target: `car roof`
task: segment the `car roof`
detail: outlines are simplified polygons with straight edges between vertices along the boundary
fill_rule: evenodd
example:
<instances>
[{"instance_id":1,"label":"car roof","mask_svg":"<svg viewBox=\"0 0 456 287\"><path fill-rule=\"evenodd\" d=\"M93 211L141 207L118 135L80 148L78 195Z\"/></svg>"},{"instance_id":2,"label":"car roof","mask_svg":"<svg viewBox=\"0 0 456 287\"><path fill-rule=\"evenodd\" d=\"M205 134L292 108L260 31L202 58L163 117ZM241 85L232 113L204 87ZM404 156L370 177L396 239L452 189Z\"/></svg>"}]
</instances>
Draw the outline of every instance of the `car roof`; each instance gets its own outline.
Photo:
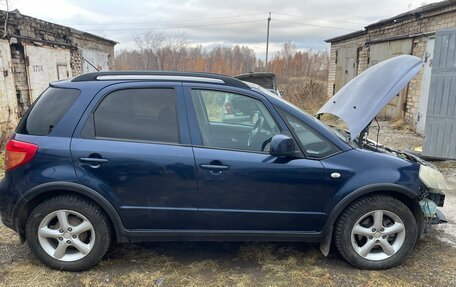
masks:
<instances>
[{"instance_id":1,"label":"car roof","mask_svg":"<svg viewBox=\"0 0 456 287\"><path fill-rule=\"evenodd\" d=\"M211 73L193 72L182 72L160 71L104 71L102 72L86 73L71 79L71 82L107 81L130 81L146 80L155 81L172 81L195 82L215 84L219 84L241 88L250 89L249 85L242 81L225 75Z\"/></svg>"}]
</instances>

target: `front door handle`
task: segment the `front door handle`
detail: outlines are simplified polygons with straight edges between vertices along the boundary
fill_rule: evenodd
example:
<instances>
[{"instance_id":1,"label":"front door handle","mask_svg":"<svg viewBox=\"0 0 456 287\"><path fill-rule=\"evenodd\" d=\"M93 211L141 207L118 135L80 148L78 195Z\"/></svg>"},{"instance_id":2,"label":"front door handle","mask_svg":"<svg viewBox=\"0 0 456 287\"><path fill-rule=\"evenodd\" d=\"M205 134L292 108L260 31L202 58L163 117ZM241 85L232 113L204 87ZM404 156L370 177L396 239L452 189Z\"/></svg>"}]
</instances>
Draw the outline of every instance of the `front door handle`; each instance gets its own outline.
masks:
<instances>
[{"instance_id":1,"label":"front door handle","mask_svg":"<svg viewBox=\"0 0 456 287\"><path fill-rule=\"evenodd\" d=\"M206 164L202 164L200 165L201 169L210 170L220 171L229 169L229 166L225 165Z\"/></svg>"}]
</instances>

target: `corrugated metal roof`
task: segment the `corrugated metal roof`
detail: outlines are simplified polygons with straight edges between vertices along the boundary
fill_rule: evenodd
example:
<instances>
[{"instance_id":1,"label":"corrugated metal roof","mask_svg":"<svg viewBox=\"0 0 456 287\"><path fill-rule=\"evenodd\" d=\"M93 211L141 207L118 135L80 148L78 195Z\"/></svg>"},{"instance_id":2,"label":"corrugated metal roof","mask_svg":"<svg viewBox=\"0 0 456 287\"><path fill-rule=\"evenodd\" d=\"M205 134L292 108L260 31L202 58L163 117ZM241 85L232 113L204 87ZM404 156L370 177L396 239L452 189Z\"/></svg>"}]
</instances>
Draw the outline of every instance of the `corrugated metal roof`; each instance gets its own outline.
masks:
<instances>
[{"instance_id":1,"label":"corrugated metal roof","mask_svg":"<svg viewBox=\"0 0 456 287\"><path fill-rule=\"evenodd\" d=\"M340 41L346 39L355 37L366 34L368 32L365 30L360 30L346 34L335 37L326 40L324 41L328 43Z\"/></svg>"},{"instance_id":2,"label":"corrugated metal roof","mask_svg":"<svg viewBox=\"0 0 456 287\"><path fill-rule=\"evenodd\" d=\"M406 20L411 18L418 17L423 13L432 11L452 6L456 6L456 1L452 0L448 0L429 4L397 15L393 17L384 19L374 23L367 25L364 30L360 30L355 32L349 33L325 40L325 42L330 43L352 38L362 35L367 33L367 30L376 27L384 25L391 23L394 23Z\"/></svg>"},{"instance_id":3,"label":"corrugated metal roof","mask_svg":"<svg viewBox=\"0 0 456 287\"><path fill-rule=\"evenodd\" d=\"M431 11L443 8L454 5L456 5L456 1L452 0L445 0L447 1L443 1L429 4L397 15L393 17L381 20L365 27L365 29L373 28L374 27L387 24L393 22L393 23L406 20L410 18L419 17L422 13L427 12L431 12Z\"/></svg>"},{"instance_id":4,"label":"corrugated metal roof","mask_svg":"<svg viewBox=\"0 0 456 287\"><path fill-rule=\"evenodd\" d=\"M20 17L27 18L28 18L35 21L39 21L43 22L62 27L68 28L73 33L87 36L99 39L108 42L115 44L119 44L116 41L109 39L90 33L75 29L74 28L58 24L47 21L41 19L26 15L23 14L17 9L14 10L9 12L10 14L14 14ZM0 10L1 13L6 13L6 11L4 10Z\"/></svg>"}]
</instances>

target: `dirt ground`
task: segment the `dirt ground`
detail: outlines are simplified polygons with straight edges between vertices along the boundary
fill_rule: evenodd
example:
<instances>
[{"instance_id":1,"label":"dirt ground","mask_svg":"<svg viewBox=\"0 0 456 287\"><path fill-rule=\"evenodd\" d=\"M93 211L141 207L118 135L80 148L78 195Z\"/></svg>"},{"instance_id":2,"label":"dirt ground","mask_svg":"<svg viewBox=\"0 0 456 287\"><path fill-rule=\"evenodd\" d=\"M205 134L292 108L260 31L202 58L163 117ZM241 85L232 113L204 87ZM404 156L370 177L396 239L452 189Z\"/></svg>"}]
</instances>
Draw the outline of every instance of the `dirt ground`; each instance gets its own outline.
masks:
<instances>
[{"instance_id":1,"label":"dirt ground","mask_svg":"<svg viewBox=\"0 0 456 287\"><path fill-rule=\"evenodd\" d=\"M431 233L418 242L414 252L402 266L384 271L366 271L356 269L347 264L334 249L327 259L318 251L318 245L295 243L257 243L253 242L237 243L187 243L183 242L117 245L111 249L106 257L98 266L87 272L73 273L55 271L45 267L32 256L26 245L20 245L16 235L4 226L0 225L0 286L186 286L381 286L456 286L456 160L455 161L434 162L445 174L453 189L447 193L446 205L444 210L450 223L433 229ZM393 130L388 123L382 122L382 130L379 138L380 142L399 149L405 149L422 144L422 138L407 130ZM371 138L375 138L375 133L372 129Z\"/></svg>"}]
</instances>

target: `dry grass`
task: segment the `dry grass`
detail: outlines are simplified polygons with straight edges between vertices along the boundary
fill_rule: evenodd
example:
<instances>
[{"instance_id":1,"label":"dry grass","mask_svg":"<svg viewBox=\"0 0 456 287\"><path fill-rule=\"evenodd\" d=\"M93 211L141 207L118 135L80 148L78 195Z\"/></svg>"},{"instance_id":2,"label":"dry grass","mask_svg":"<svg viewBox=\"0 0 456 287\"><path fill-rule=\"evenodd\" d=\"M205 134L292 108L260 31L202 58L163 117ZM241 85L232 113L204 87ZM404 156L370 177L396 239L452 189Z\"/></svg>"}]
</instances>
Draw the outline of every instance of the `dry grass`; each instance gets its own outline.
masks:
<instances>
[{"instance_id":1,"label":"dry grass","mask_svg":"<svg viewBox=\"0 0 456 287\"><path fill-rule=\"evenodd\" d=\"M413 131L413 128L403 119L401 119L396 121L391 124L391 128L395 129L393 130L406 131Z\"/></svg>"},{"instance_id":2,"label":"dry grass","mask_svg":"<svg viewBox=\"0 0 456 287\"><path fill-rule=\"evenodd\" d=\"M367 287L388 286L456 286L456 248L437 240L442 235L436 230L417 244L414 252L402 266L388 270L380 271L359 270L350 266L333 250L328 258L324 258L318 250L318 246L302 243L159 243L114 246L102 262L89 271L76 273L62 272L49 269L36 260L25 245L20 246L17 234L0 224L0 286L101 286L265 286L362 286ZM401 142L405 141L398 134L409 134L385 128L383 135L391 141ZM456 165L443 162L446 172L456 172Z\"/></svg>"},{"instance_id":3,"label":"dry grass","mask_svg":"<svg viewBox=\"0 0 456 287\"><path fill-rule=\"evenodd\" d=\"M9 248L12 260L0 263L0 286L142 286L373 286L411 286L422 285L449 286L456 283L456 249L448 246L431 237L420 243L417 250L404 266L384 271L368 271L355 269L347 264L335 252L328 258L324 258L314 245L293 243L159 243L136 245L123 245L115 247L99 265L88 271L77 273L61 272L49 269L41 264L31 255L26 246L19 246L13 232L1 226L0 231L0 257L5 258L5 247Z\"/></svg>"},{"instance_id":4,"label":"dry grass","mask_svg":"<svg viewBox=\"0 0 456 287\"><path fill-rule=\"evenodd\" d=\"M294 78L287 78L286 83L282 83L286 80L284 80L279 84L279 88L283 91L283 97L288 101L299 107L304 110L312 114L316 113L321 106L327 101L327 85L326 81L321 81L313 79L300 77Z\"/></svg>"}]
</instances>

